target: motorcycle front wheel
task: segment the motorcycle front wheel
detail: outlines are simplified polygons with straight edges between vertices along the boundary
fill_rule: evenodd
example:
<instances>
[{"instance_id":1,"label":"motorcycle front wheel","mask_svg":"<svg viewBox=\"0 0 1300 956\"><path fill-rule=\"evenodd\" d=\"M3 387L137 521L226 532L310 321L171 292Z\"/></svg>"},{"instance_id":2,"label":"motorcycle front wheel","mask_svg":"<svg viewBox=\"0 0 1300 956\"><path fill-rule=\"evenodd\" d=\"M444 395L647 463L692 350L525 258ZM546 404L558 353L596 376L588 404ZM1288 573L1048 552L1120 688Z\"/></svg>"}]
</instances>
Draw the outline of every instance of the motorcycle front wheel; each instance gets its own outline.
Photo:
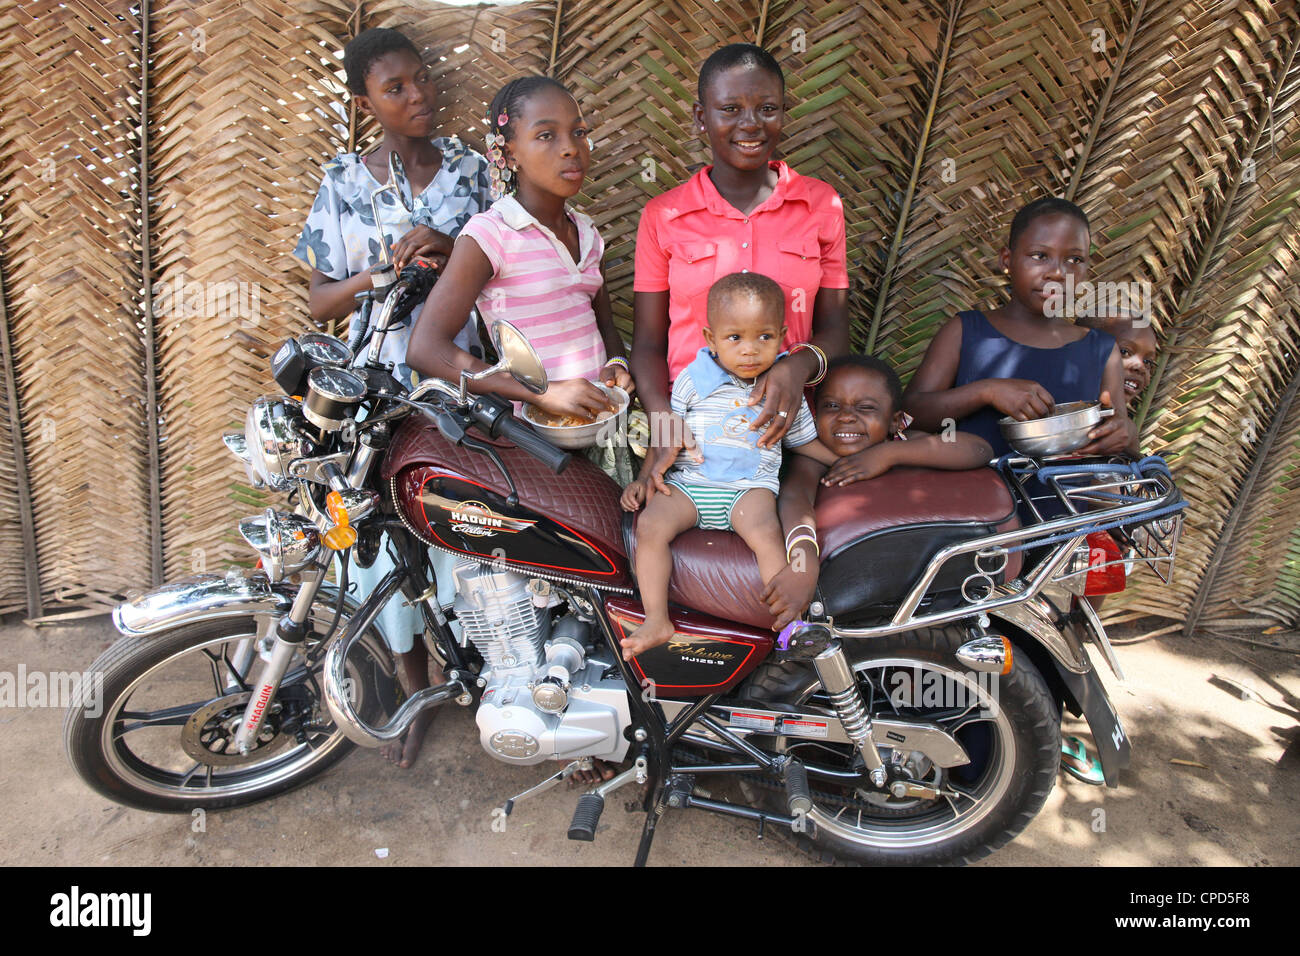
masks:
<instances>
[{"instance_id":1,"label":"motorcycle front wheel","mask_svg":"<svg viewBox=\"0 0 1300 956\"><path fill-rule=\"evenodd\" d=\"M64 724L65 747L75 771L95 790L120 804L152 811L187 812L195 808L222 809L251 803L301 785L343 758L354 746L333 725L323 703L319 684L323 653L319 635L309 636L289 667L252 751L241 755L230 746L259 672L259 658L249 642L268 630L269 620L252 613L189 623L155 635L123 637L91 665L92 680L81 700L68 710ZM393 667L381 639L366 635L349 655L348 675L357 710L369 722L391 707ZM320 631L329 621L312 623Z\"/></svg>"},{"instance_id":2,"label":"motorcycle front wheel","mask_svg":"<svg viewBox=\"0 0 1300 956\"><path fill-rule=\"evenodd\" d=\"M827 862L841 858L874 865L913 865L967 863L982 858L1013 839L1038 813L1055 783L1060 757L1060 712L1047 685L1027 655L1016 655L1012 672L1005 676L975 673L957 661L953 652L969 638L960 628L932 628L861 642L846 642L846 652L872 717L934 722L957 739L971 760L966 765L944 769L935 765L919 752L895 752L877 734L876 743L892 778L905 777L937 793L936 797L897 797L865 784L860 786L810 774L813 802L806 832L795 835L805 847ZM771 662L754 673L749 696L752 701L834 713L809 664ZM851 746L787 737L770 738L776 750L793 754L808 764L862 771L861 760ZM784 792L772 795L775 805L784 802Z\"/></svg>"}]
</instances>

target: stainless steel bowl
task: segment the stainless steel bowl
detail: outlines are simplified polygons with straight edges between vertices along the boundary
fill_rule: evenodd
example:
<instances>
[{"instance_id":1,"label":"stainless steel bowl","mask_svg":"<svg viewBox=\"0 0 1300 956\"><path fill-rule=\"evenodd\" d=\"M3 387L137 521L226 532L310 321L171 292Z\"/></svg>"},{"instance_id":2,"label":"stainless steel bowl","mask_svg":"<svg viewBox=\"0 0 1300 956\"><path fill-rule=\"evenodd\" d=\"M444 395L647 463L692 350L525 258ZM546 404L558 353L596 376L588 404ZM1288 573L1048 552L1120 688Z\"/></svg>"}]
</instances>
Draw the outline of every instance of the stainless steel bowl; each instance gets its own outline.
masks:
<instances>
[{"instance_id":1,"label":"stainless steel bowl","mask_svg":"<svg viewBox=\"0 0 1300 956\"><path fill-rule=\"evenodd\" d=\"M523 418L533 427L536 432L558 447L567 450L580 450L594 446L603 435L608 435L612 429L625 429L627 410L631 397L621 388L594 383L610 397L616 407L613 417L588 424L573 426L557 426L542 424L539 418L544 414L533 405L525 404L523 408Z\"/></svg>"},{"instance_id":2,"label":"stainless steel bowl","mask_svg":"<svg viewBox=\"0 0 1300 956\"><path fill-rule=\"evenodd\" d=\"M1052 415L1043 418L1020 421L1008 416L998 420L1003 437L1013 449L1024 455L1036 458L1065 454L1088 445L1088 434L1103 418L1113 414L1113 409L1101 407L1099 403L1078 401L1057 405Z\"/></svg>"}]
</instances>

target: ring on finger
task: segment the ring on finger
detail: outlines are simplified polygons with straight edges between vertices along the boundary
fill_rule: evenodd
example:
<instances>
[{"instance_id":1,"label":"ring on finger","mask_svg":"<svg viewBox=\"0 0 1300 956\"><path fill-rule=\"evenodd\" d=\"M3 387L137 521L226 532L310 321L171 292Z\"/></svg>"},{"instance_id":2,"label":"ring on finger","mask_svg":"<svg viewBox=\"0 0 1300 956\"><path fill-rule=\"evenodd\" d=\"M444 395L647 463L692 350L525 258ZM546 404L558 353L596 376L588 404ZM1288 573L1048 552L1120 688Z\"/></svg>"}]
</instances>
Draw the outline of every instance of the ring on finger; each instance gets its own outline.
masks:
<instances>
[{"instance_id":1,"label":"ring on finger","mask_svg":"<svg viewBox=\"0 0 1300 956\"><path fill-rule=\"evenodd\" d=\"M783 419L788 418L788 412L784 410L781 410L776 414Z\"/></svg>"}]
</instances>

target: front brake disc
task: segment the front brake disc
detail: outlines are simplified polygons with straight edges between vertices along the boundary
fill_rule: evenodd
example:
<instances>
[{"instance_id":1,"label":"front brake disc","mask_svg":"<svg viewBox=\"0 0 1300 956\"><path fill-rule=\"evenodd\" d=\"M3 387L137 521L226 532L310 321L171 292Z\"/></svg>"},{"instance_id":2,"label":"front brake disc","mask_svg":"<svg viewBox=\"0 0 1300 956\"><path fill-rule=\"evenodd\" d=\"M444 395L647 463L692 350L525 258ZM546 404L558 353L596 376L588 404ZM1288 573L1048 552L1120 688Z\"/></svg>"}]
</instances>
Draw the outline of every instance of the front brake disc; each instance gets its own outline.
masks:
<instances>
[{"instance_id":1,"label":"front brake disc","mask_svg":"<svg viewBox=\"0 0 1300 956\"><path fill-rule=\"evenodd\" d=\"M292 738L279 730L278 714L268 713L259 731L254 747L246 754L231 750L236 732L243 717L251 692L240 692L211 701L193 713L182 728L181 744L187 754L201 764L220 767L249 763L262 759L288 742Z\"/></svg>"}]
</instances>

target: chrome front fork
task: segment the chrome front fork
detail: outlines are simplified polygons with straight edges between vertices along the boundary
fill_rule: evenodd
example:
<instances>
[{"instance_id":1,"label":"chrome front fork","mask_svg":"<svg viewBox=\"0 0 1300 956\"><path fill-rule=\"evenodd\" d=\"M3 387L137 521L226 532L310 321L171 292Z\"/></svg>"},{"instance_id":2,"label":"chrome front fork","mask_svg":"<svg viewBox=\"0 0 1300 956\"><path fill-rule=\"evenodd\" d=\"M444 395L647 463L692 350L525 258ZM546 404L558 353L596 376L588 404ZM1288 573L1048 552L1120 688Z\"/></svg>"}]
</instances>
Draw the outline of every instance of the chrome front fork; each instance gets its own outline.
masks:
<instances>
[{"instance_id":1,"label":"chrome front fork","mask_svg":"<svg viewBox=\"0 0 1300 956\"><path fill-rule=\"evenodd\" d=\"M840 642L835 640L821 653L812 660L818 676L833 705L847 735L862 757L873 785L883 788L887 779L886 768L873 740L872 722L852 669L847 660Z\"/></svg>"},{"instance_id":2,"label":"chrome front fork","mask_svg":"<svg viewBox=\"0 0 1300 956\"><path fill-rule=\"evenodd\" d=\"M247 705L241 725L234 738L233 747L241 754L248 754L253 747L283 678L306 637L309 626L308 621L317 592L324 578L332 551L326 551L325 564L320 563L302 573L303 581L288 613L280 621L275 630L275 637L271 645L269 661L264 666Z\"/></svg>"}]
</instances>

